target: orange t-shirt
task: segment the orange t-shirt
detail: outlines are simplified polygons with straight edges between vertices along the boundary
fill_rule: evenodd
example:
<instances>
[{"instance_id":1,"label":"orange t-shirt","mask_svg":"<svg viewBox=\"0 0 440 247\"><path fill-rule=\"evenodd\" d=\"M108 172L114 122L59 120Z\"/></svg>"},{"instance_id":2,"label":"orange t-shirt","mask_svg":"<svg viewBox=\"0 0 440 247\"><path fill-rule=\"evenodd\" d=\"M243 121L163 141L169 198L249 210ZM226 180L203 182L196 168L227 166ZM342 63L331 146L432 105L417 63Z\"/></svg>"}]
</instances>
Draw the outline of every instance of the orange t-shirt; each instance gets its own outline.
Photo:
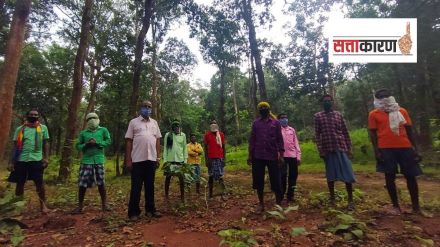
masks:
<instances>
[{"instance_id":1,"label":"orange t-shirt","mask_svg":"<svg viewBox=\"0 0 440 247\"><path fill-rule=\"evenodd\" d=\"M412 122L407 112L403 107L399 110L405 119L407 124L403 125L401 124L399 127L399 135L394 134L390 128L389 119L388 113L382 111L377 109L374 110L369 113L368 122L368 128L372 129L377 131L378 143L378 148L404 148L413 147L407 135L406 131L405 126L412 126Z\"/></svg>"}]
</instances>

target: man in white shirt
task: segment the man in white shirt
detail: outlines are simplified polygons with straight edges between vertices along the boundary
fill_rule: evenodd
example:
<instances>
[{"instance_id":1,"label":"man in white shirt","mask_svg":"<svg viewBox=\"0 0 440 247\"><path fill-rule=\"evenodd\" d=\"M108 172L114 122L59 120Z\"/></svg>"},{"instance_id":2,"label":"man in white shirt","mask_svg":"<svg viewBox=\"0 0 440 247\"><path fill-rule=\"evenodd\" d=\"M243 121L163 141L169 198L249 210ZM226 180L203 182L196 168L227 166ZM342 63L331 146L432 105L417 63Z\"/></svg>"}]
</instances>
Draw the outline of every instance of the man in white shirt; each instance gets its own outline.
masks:
<instances>
[{"instance_id":1,"label":"man in white shirt","mask_svg":"<svg viewBox=\"0 0 440 247\"><path fill-rule=\"evenodd\" d=\"M155 170L159 167L160 159L160 141L161 135L159 127L156 121L150 117L152 110L152 105L150 101L143 101L139 110L140 116L131 120L128 127L125 137L126 143L126 151L125 162L127 167L131 172L131 189L128 210L128 217L133 221L138 220L141 212L139 205L142 188L143 184L145 188L144 194L145 196L145 212L148 217L161 217L160 213L156 211L154 200L154 192Z\"/></svg>"}]
</instances>

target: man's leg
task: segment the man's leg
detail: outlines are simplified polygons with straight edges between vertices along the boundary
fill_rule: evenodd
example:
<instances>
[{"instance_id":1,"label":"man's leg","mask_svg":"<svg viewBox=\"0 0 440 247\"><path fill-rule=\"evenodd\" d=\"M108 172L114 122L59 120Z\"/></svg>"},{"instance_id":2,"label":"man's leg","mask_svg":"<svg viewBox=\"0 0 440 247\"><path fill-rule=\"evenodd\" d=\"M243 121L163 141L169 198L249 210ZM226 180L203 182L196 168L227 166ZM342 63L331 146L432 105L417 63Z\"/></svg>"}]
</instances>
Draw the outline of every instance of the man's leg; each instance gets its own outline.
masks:
<instances>
[{"instance_id":1,"label":"man's leg","mask_svg":"<svg viewBox=\"0 0 440 247\"><path fill-rule=\"evenodd\" d=\"M333 181L327 181L327 183L329 191L330 196L329 197L329 205L333 207L334 205L335 207L335 187L334 189L335 182Z\"/></svg>"},{"instance_id":2,"label":"man's leg","mask_svg":"<svg viewBox=\"0 0 440 247\"><path fill-rule=\"evenodd\" d=\"M261 213L264 212L265 207L264 202L264 187L265 169L266 163L262 160L257 160L259 159L255 160L252 166L253 187L257 192L257 194L259 202L259 206L257 209L257 213Z\"/></svg>"},{"instance_id":3,"label":"man's leg","mask_svg":"<svg viewBox=\"0 0 440 247\"><path fill-rule=\"evenodd\" d=\"M287 163L289 167L288 178L288 185L287 198L290 202L291 201L294 199L294 192L295 192L298 175L298 163L296 158L289 158L288 162Z\"/></svg>"},{"instance_id":4,"label":"man's leg","mask_svg":"<svg viewBox=\"0 0 440 247\"><path fill-rule=\"evenodd\" d=\"M348 209L350 210L354 210L353 193L353 188L352 183L345 183L346 187L347 194L348 200Z\"/></svg>"},{"instance_id":5,"label":"man's leg","mask_svg":"<svg viewBox=\"0 0 440 247\"><path fill-rule=\"evenodd\" d=\"M40 181L34 180L35 186L36 186L36 190L38 195L40 204L40 208L41 212L46 213L48 212L48 207L47 209L46 202L45 189L44 184L42 180Z\"/></svg>"},{"instance_id":6,"label":"man's leg","mask_svg":"<svg viewBox=\"0 0 440 247\"><path fill-rule=\"evenodd\" d=\"M290 170L288 162L289 158L285 158L285 162L286 161L280 168L280 174L281 192L282 198L284 198L284 196L289 189L288 184L288 172L290 172ZM289 196L287 193L287 198L289 198Z\"/></svg>"},{"instance_id":7,"label":"man's leg","mask_svg":"<svg viewBox=\"0 0 440 247\"><path fill-rule=\"evenodd\" d=\"M177 177L179 178L179 184L180 190L181 202L184 203L185 201L185 195L184 197L185 189L184 177L182 176Z\"/></svg>"},{"instance_id":8,"label":"man's leg","mask_svg":"<svg viewBox=\"0 0 440 247\"><path fill-rule=\"evenodd\" d=\"M171 179L171 175L167 175L165 176L164 187L165 199L168 200L169 200L169 190Z\"/></svg>"},{"instance_id":9,"label":"man's leg","mask_svg":"<svg viewBox=\"0 0 440 247\"><path fill-rule=\"evenodd\" d=\"M111 210L107 203L106 189L104 184L103 185L99 185L98 188L98 189L101 199L102 210L105 211L111 211Z\"/></svg>"},{"instance_id":10,"label":"man's leg","mask_svg":"<svg viewBox=\"0 0 440 247\"><path fill-rule=\"evenodd\" d=\"M405 176L405 177L407 181L407 187L409 191L411 199L412 204L412 208L413 212L420 212L419 197L419 193L417 180L415 176Z\"/></svg>"},{"instance_id":11,"label":"man's leg","mask_svg":"<svg viewBox=\"0 0 440 247\"><path fill-rule=\"evenodd\" d=\"M212 198L213 196L213 184L214 180L213 176L209 176L208 181L208 192L209 198Z\"/></svg>"},{"instance_id":12,"label":"man's leg","mask_svg":"<svg viewBox=\"0 0 440 247\"><path fill-rule=\"evenodd\" d=\"M282 201L283 197L282 192L280 178L280 167L278 163L278 161L267 161L268 163L268 169L270 182L271 186L271 190L274 192L276 199L276 204L280 205Z\"/></svg>"},{"instance_id":13,"label":"man's leg","mask_svg":"<svg viewBox=\"0 0 440 247\"><path fill-rule=\"evenodd\" d=\"M155 201L154 189L155 183L154 185L155 179L156 166L155 162L150 161L149 160L147 165L145 165L145 184L144 182L145 190L145 209L146 213L156 214Z\"/></svg>"},{"instance_id":14,"label":"man's leg","mask_svg":"<svg viewBox=\"0 0 440 247\"><path fill-rule=\"evenodd\" d=\"M386 187L391 200L394 208L399 209L400 212L400 207L398 201L397 191L395 182L396 176L396 174L394 173L385 173Z\"/></svg>"},{"instance_id":15,"label":"man's leg","mask_svg":"<svg viewBox=\"0 0 440 247\"><path fill-rule=\"evenodd\" d=\"M18 196L23 196L24 194L24 190L25 182L19 181L21 182L17 182L16 184L15 195Z\"/></svg>"},{"instance_id":16,"label":"man's leg","mask_svg":"<svg viewBox=\"0 0 440 247\"><path fill-rule=\"evenodd\" d=\"M133 163L132 167L131 176L131 186L129 203L128 208L128 217L139 216L140 212L140 208L139 206L142 187L143 179L142 180L143 172L143 168L146 164L144 162L140 162L138 163Z\"/></svg>"}]
</instances>

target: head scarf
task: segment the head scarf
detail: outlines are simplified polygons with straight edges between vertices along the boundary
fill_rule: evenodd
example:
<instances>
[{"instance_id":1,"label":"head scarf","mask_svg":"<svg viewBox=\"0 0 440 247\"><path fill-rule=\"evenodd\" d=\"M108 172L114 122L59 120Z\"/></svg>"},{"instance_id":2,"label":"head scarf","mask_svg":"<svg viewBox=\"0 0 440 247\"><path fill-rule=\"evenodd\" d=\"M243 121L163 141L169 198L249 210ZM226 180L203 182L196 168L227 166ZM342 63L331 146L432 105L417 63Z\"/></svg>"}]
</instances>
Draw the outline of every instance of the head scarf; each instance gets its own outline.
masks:
<instances>
[{"instance_id":1,"label":"head scarf","mask_svg":"<svg viewBox=\"0 0 440 247\"><path fill-rule=\"evenodd\" d=\"M263 107L267 107L269 110L269 117L275 120L278 118L270 111L271 107L269 103L265 101L262 101L258 103L257 108L258 110Z\"/></svg>"},{"instance_id":2,"label":"head scarf","mask_svg":"<svg viewBox=\"0 0 440 247\"><path fill-rule=\"evenodd\" d=\"M221 148L222 146L222 142L220 133L218 124L214 123L213 122L210 126L210 131L216 134L216 142Z\"/></svg>"},{"instance_id":3,"label":"head scarf","mask_svg":"<svg viewBox=\"0 0 440 247\"><path fill-rule=\"evenodd\" d=\"M180 122L176 119L174 119L171 123L171 130L168 134L166 142L166 147L167 149L171 149L173 146L173 136L175 133L174 134L174 130L173 128L177 126L180 126Z\"/></svg>"},{"instance_id":4,"label":"head scarf","mask_svg":"<svg viewBox=\"0 0 440 247\"><path fill-rule=\"evenodd\" d=\"M378 98L374 97L374 104L375 108L387 113L388 113L389 118L389 122L390 128L395 135L399 135L399 127L402 123L402 125L406 123L405 119L400 111L400 107L393 96L391 96L386 98L380 99L376 99Z\"/></svg>"},{"instance_id":5,"label":"head scarf","mask_svg":"<svg viewBox=\"0 0 440 247\"><path fill-rule=\"evenodd\" d=\"M92 112L86 115L87 126L87 129L93 131L97 129L99 125L100 122L99 117L96 113Z\"/></svg>"}]
</instances>

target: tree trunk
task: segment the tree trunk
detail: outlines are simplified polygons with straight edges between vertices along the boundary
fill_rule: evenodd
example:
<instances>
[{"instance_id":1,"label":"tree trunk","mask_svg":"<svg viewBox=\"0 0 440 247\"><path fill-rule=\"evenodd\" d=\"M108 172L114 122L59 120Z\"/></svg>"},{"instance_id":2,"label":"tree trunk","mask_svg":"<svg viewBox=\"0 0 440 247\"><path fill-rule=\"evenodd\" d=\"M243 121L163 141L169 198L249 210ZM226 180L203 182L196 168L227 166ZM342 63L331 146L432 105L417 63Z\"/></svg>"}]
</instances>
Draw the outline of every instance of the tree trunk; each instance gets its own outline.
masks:
<instances>
[{"instance_id":1,"label":"tree trunk","mask_svg":"<svg viewBox=\"0 0 440 247\"><path fill-rule=\"evenodd\" d=\"M82 16L80 39L79 45L76 56L74 65L73 82L73 87L71 99L68 109L68 117L66 123L66 132L64 144L63 146L59 172L59 179L62 181L66 181L70 174L72 159L73 143L76 136L77 128L77 116L80 105L83 85L83 73L84 63L86 56L88 44L88 40L91 24L91 19L93 3L93 0L86 0L85 3Z\"/></svg>"},{"instance_id":2,"label":"tree trunk","mask_svg":"<svg viewBox=\"0 0 440 247\"><path fill-rule=\"evenodd\" d=\"M224 133L226 129L225 128L226 123L225 122L225 82L225 66L224 61L220 68L220 97L219 116L219 120L220 124L219 124L221 131L222 129Z\"/></svg>"},{"instance_id":3,"label":"tree trunk","mask_svg":"<svg viewBox=\"0 0 440 247\"><path fill-rule=\"evenodd\" d=\"M30 13L31 4L32 0L17 0L16 3L11 26L5 52L4 64L0 73L0 98L2 102L0 105L0 116L2 116L0 122L0 147L0 158L2 158L5 152L5 148L8 140L9 140L9 134L11 126L12 116L13 100L15 91L16 83L25 35L26 24Z\"/></svg>"},{"instance_id":4,"label":"tree trunk","mask_svg":"<svg viewBox=\"0 0 440 247\"><path fill-rule=\"evenodd\" d=\"M137 38L136 46L135 51L135 56L133 72L132 85L132 92L130 101L129 112L129 117L135 117L136 113L137 103L139 98L140 84L140 78L142 70L142 59L144 48L144 41L150 25L150 22L153 11L153 6L154 0L145 0L144 15L142 21L142 27Z\"/></svg>"},{"instance_id":5,"label":"tree trunk","mask_svg":"<svg viewBox=\"0 0 440 247\"><path fill-rule=\"evenodd\" d=\"M233 99L234 113L235 117L236 131L236 145L237 145L241 144L240 131L239 110L238 112L237 98L235 84L235 71L232 79L232 83Z\"/></svg>"},{"instance_id":6,"label":"tree trunk","mask_svg":"<svg viewBox=\"0 0 440 247\"><path fill-rule=\"evenodd\" d=\"M415 107L417 113L416 114L418 122L419 131L418 132L418 144L422 150L430 149L432 145L431 140L431 136L429 116L429 112L428 112L426 99L427 95L427 84L429 77L426 62L426 58L421 58L417 65L417 82L416 87L417 103Z\"/></svg>"},{"instance_id":7,"label":"tree trunk","mask_svg":"<svg viewBox=\"0 0 440 247\"><path fill-rule=\"evenodd\" d=\"M85 129L87 123L86 118L87 114L94 111L96 99L96 93L97 87L99 83L101 72L101 67L100 65L94 66L95 65L91 66L90 83L90 94L86 111L84 117L83 122L82 129ZM96 75L94 72L96 68Z\"/></svg>"},{"instance_id":8,"label":"tree trunk","mask_svg":"<svg viewBox=\"0 0 440 247\"><path fill-rule=\"evenodd\" d=\"M257 103L257 82L255 70L254 61L253 55L251 55L251 90L250 94L251 100L252 105L251 106L254 114L254 118L255 120L258 116Z\"/></svg>"},{"instance_id":9,"label":"tree trunk","mask_svg":"<svg viewBox=\"0 0 440 247\"><path fill-rule=\"evenodd\" d=\"M244 20L248 29L249 42L251 53L255 60L255 69L258 79L259 90L260 96L260 100L268 100L267 96L265 82L263 69L261 59L261 54L259 50L257 41L255 28L252 17L252 11L251 0L242 0L242 12Z\"/></svg>"},{"instance_id":10,"label":"tree trunk","mask_svg":"<svg viewBox=\"0 0 440 247\"><path fill-rule=\"evenodd\" d=\"M159 109L157 105L157 97L158 79L156 67L157 59L157 47L156 30L154 21L153 20L152 29L152 45L153 49L152 60L152 92L151 99L153 112L153 116L157 121L159 115L158 111Z\"/></svg>"},{"instance_id":11,"label":"tree trunk","mask_svg":"<svg viewBox=\"0 0 440 247\"><path fill-rule=\"evenodd\" d=\"M55 152L57 156L60 155L61 149L61 145L62 133L62 129L60 126L57 128L56 143L56 147Z\"/></svg>"}]
</instances>

